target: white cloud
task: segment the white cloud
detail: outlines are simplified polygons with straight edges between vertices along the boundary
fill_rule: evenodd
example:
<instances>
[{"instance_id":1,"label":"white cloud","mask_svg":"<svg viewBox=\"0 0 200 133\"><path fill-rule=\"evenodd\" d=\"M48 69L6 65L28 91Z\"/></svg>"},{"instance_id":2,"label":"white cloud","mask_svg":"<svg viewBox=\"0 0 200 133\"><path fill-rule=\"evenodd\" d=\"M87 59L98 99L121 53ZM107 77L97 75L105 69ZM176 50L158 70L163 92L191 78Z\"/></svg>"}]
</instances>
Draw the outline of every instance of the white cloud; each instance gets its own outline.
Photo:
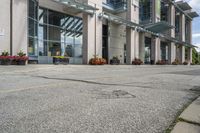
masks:
<instances>
[{"instance_id":1,"label":"white cloud","mask_svg":"<svg viewBox=\"0 0 200 133\"><path fill-rule=\"evenodd\" d=\"M199 37L200 39L200 33L195 33L192 35L194 38L198 38Z\"/></svg>"},{"instance_id":2,"label":"white cloud","mask_svg":"<svg viewBox=\"0 0 200 133\"><path fill-rule=\"evenodd\" d=\"M192 8L197 11L199 11L200 9L200 0L190 0L189 3Z\"/></svg>"}]
</instances>

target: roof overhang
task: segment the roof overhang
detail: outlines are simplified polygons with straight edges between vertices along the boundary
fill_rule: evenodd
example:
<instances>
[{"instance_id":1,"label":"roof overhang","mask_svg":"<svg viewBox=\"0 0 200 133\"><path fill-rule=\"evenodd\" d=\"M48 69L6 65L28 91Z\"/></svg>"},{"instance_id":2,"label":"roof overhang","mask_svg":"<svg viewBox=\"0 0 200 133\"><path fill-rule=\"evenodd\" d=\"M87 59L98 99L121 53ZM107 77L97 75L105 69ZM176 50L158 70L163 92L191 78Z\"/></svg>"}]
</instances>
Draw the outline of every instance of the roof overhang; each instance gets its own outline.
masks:
<instances>
[{"instance_id":1,"label":"roof overhang","mask_svg":"<svg viewBox=\"0 0 200 133\"><path fill-rule=\"evenodd\" d=\"M169 41L169 42L173 42L179 44L183 44L184 46L191 47L195 47L194 45L186 43L187 42L183 42L175 38L159 33L161 32L156 32L152 31L152 28L151 30L146 28L142 25L126 20L121 17L108 13L104 12L98 15L100 16L98 17L102 18L107 19L107 20L112 22L118 24L124 25L130 28L132 28L138 31L139 32L145 32L150 34L156 37L164 38L165 39ZM165 22L161 22L156 25L160 25L158 24L162 25L167 25L163 23ZM168 25L170 28L173 28L173 26Z\"/></svg>"},{"instance_id":2,"label":"roof overhang","mask_svg":"<svg viewBox=\"0 0 200 133\"><path fill-rule=\"evenodd\" d=\"M161 33L170 29L174 28L174 26L173 26L168 23L164 21L160 21L162 22L159 22L148 25L145 26L146 29L152 31L152 32Z\"/></svg>"},{"instance_id":3,"label":"roof overhang","mask_svg":"<svg viewBox=\"0 0 200 133\"><path fill-rule=\"evenodd\" d=\"M70 8L72 8L81 12L83 12L93 15L94 14L96 10L97 10L99 9L95 7L87 4L88 3L82 2L83 3L79 2L78 2L74 0L54 0L52 1L57 2L66 6Z\"/></svg>"},{"instance_id":4,"label":"roof overhang","mask_svg":"<svg viewBox=\"0 0 200 133\"><path fill-rule=\"evenodd\" d=\"M126 20L121 17L115 15L105 12L102 13L98 15L100 16L98 17L106 19L117 24L120 24L125 25L131 28L135 28L141 26L139 24Z\"/></svg>"},{"instance_id":5,"label":"roof overhang","mask_svg":"<svg viewBox=\"0 0 200 133\"><path fill-rule=\"evenodd\" d=\"M199 17L198 13L196 12L191 12L187 13L191 18Z\"/></svg>"},{"instance_id":6,"label":"roof overhang","mask_svg":"<svg viewBox=\"0 0 200 133\"><path fill-rule=\"evenodd\" d=\"M103 2L103 9L108 12L113 13L121 13L127 11L127 7L123 6L119 8L115 8L112 6Z\"/></svg>"},{"instance_id":7,"label":"roof overhang","mask_svg":"<svg viewBox=\"0 0 200 133\"><path fill-rule=\"evenodd\" d=\"M170 1L172 5L173 4L175 7L175 8L185 15L185 16L191 20L193 19L186 13L185 13L184 9L183 11L182 9L178 4L178 2Z\"/></svg>"},{"instance_id":8,"label":"roof overhang","mask_svg":"<svg viewBox=\"0 0 200 133\"><path fill-rule=\"evenodd\" d=\"M192 8L187 2L180 1L175 3L184 11L193 9Z\"/></svg>"}]
</instances>

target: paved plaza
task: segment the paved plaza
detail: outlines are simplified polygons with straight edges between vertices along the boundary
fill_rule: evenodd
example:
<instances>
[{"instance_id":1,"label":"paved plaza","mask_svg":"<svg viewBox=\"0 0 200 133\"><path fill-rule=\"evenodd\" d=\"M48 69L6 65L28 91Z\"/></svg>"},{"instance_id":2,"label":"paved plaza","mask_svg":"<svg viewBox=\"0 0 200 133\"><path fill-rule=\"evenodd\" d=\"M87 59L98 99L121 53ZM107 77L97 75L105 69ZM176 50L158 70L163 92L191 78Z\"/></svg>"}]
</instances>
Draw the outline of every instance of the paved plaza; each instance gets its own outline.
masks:
<instances>
[{"instance_id":1,"label":"paved plaza","mask_svg":"<svg viewBox=\"0 0 200 133\"><path fill-rule=\"evenodd\" d=\"M0 66L0 132L3 133L87 133L160 133L164 132L175 119L182 109L200 95L200 66L139 66L125 65L115 66L107 65L103 66L71 65L29 65L25 66Z\"/></svg>"}]
</instances>

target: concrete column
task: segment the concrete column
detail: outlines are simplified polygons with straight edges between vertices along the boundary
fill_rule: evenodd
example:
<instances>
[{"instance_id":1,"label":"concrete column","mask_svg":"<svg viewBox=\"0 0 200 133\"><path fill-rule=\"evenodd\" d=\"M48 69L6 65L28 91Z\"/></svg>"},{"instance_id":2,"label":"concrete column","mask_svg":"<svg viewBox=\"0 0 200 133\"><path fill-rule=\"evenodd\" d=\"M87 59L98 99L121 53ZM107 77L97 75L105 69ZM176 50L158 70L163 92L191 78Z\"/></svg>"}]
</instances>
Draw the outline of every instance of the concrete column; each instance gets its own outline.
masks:
<instances>
[{"instance_id":1,"label":"concrete column","mask_svg":"<svg viewBox=\"0 0 200 133\"><path fill-rule=\"evenodd\" d=\"M126 56L126 60L127 64L132 64L132 60L133 61L135 57L134 52L134 43L135 45L134 40L135 42L134 37L135 31L129 28L127 28L126 31L126 42L127 40L126 49L127 55Z\"/></svg>"},{"instance_id":2,"label":"concrete column","mask_svg":"<svg viewBox=\"0 0 200 133\"><path fill-rule=\"evenodd\" d=\"M188 31L190 36L189 39L190 44L192 44L192 21L190 21L189 24L189 31Z\"/></svg>"},{"instance_id":3,"label":"concrete column","mask_svg":"<svg viewBox=\"0 0 200 133\"><path fill-rule=\"evenodd\" d=\"M103 20L99 19L98 14L102 12L102 0L97 0L99 1L93 0L85 0L89 5L96 6L99 10L92 16L87 14L83 14L83 49L83 64L88 64L90 59L94 57L95 55L99 57L102 57L102 21Z\"/></svg>"},{"instance_id":4,"label":"concrete column","mask_svg":"<svg viewBox=\"0 0 200 133\"><path fill-rule=\"evenodd\" d=\"M192 54L193 48L189 48L188 53L188 61L191 65L192 61Z\"/></svg>"},{"instance_id":5,"label":"concrete column","mask_svg":"<svg viewBox=\"0 0 200 133\"><path fill-rule=\"evenodd\" d=\"M176 58L176 49L175 42L174 44L173 42L169 44L169 58L168 63L171 64Z\"/></svg>"},{"instance_id":6,"label":"concrete column","mask_svg":"<svg viewBox=\"0 0 200 133\"><path fill-rule=\"evenodd\" d=\"M10 54L10 0L1 0L0 9L0 21L1 19L0 24L0 56L1 54L4 50L5 50L9 52Z\"/></svg>"},{"instance_id":7,"label":"concrete column","mask_svg":"<svg viewBox=\"0 0 200 133\"><path fill-rule=\"evenodd\" d=\"M185 46L181 46L180 51L181 49L181 53L180 62L183 63L185 62Z\"/></svg>"},{"instance_id":8,"label":"concrete column","mask_svg":"<svg viewBox=\"0 0 200 133\"><path fill-rule=\"evenodd\" d=\"M126 37L127 45L126 43L127 55L127 64L132 64L132 62L134 59L135 58L139 58L139 33L134 29L127 27L126 34L127 39ZM129 0L127 5L128 5L127 15L126 13L127 20L131 21L135 23L139 23L139 1L135 0L129 1L131 0Z\"/></svg>"},{"instance_id":9,"label":"concrete column","mask_svg":"<svg viewBox=\"0 0 200 133\"><path fill-rule=\"evenodd\" d=\"M185 42L185 16L186 15L182 14L180 16L180 23L181 29L180 27L181 40Z\"/></svg>"},{"instance_id":10,"label":"concrete column","mask_svg":"<svg viewBox=\"0 0 200 133\"><path fill-rule=\"evenodd\" d=\"M173 26L175 26L175 9L174 5L171 4L170 7L170 24ZM174 28L172 29L171 30L171 37L175 37L175 28Z\"/></svg>"},{"instance_id":11,"label":"concrete column","mask_svg":"<svg viewBox=\"0 0 200 133\"><path fill-rule=\"evenodd\" d=\"M139 34L139 57L144 63L145 55L145 33L141 32Z\"/></svg>"},{"instance_id":12,"label":"concrete column","mask_svg":"<svg viewBox=\"0 0 200 133\"><path fill-rule=\"evenodd\" d=\"M160 38L156 37L152 39L152 47L151 48L152 58L150 59L154 60L154 64L155 63L159 60L161 60L160 47Z\"/></svg>"},{"instance_id":13,"label":"concrete column","mask_svg":"<svg viewBox=\"0 0 200 133\"><path fill-rule=\"evenodd\" d=\"M13 0L13 55L17 55L17 53L21 50L26 53L27 53L28 49L28 45L27 47L28 41L28 23L27 15L28 13L28 1L26 0Z\"/></svg>"},{"instance_id":14,"label":"concrete column","mask_svg":"<svg viewBox=\"0 0 200 133\"><path fill-rule=\"evenodd\" d=\"M169 43L169 59L168 63L171 64L176 58L176 46L174 42L170 42L172 43ZM171 4L169 8L170 8L170 16L169 14L170 20L170 24L173 26L175 26L175 8L173 4ZM172 29L171 30L171 37L173 37L174 39L175 35L175 28L174 28Z\"/></svg>"}]
</instances>

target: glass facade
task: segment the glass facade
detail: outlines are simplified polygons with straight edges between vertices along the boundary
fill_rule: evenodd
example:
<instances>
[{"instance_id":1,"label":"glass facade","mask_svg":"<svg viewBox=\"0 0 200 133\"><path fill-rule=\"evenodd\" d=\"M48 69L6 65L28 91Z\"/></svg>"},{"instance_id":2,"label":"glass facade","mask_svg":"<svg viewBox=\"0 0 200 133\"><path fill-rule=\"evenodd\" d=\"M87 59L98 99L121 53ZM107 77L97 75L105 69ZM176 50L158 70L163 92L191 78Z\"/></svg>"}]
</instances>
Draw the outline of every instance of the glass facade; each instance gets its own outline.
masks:
<instances>
[{"instance_id":1,"label":"glass facade","mask_svg":"<svg viewBox=\"0 0 200 133\"><path fill-rule=\"evenodd\" d=\"M167 3L163 2L161 2L161 21L165 21L168 22L168 12L169 8L168 10L169 5Z\"/></svg>"},{"instance_id":2,"label":"glass facade","mask_svg":"<svg viewBox=\"0 0 200 133\"><path fill-rule=\"evenodd\" d=\"M142 23L143 24L152 22L152 0L140 0L139 3L139 8L140 6L139 10L140 8L139 15L140 23Z\"/></svg>"},{"instance_id":3,"label":"glass facade","mask_svg":"<svg viewBox=\"0 0 200 133\"><path fill-rule=\"evenodd\" d=\"M144 63L146 64L150 64L151 62L151 42L152 44L151 40L152 42L151 38L145 37L145 58Z\"/></svg>"},{"instance_id":4,"label":"glass facade","mask_svg":"<svg viewBox=\"0 0 200 133\"><path fill-rule=\"evenodd\" d=\"M127 0L107 0L106 3L107 4L113 8L115 9L122 8L127 8Z\"/></svg>"},{"instance_id":5,"label":"glass facade","mask_svg":"<svg viewBox=\"0 0 200 133\"><path fill-rule=\"evenodd\" d=\"M160 50L161 52L160 51L161 56L161 60L166 61L168 61L168 50L169 48L167 43L165 42L161 42Z\"/></svg>"},{"instance_id":6,"label":"glass facade","mask_svg":"<svg viewBox=\"0 0 200 133\"><path fill-rule=\"evenodd\" d=\"M31 12L29 16L29 41L32 42L34 41L29 49L29 55L42 56L46 56L50 57L55 56L66 56L71 57L72 60L76 58L77 59L82 60L82 36L83 24L82 19L78 17L72 16L58 12L42 8L37 8L37 10L34 9L36 15L32 15L32 10L28 12ZM32 6L32 3L29 3L29 6ZM72 63L76 63L75 61L71 61ZM34 16L34 21L33 19L31 16Z\"/></svg>"},{"instance_id":7,"label":"glass facade","mask_svg":"<svg viewBox=\"0 0 200 133\"><path fill-rule=\"evenodd\" d=\"M31 55L37 55L37 43L38 31L38 27L37 29L38 25L37 19L38 9L38 1L36 0L29 0L29 8L28 21L29 25L28 30L29 35L28 54Z\"/></svg>"}]
</instances>

